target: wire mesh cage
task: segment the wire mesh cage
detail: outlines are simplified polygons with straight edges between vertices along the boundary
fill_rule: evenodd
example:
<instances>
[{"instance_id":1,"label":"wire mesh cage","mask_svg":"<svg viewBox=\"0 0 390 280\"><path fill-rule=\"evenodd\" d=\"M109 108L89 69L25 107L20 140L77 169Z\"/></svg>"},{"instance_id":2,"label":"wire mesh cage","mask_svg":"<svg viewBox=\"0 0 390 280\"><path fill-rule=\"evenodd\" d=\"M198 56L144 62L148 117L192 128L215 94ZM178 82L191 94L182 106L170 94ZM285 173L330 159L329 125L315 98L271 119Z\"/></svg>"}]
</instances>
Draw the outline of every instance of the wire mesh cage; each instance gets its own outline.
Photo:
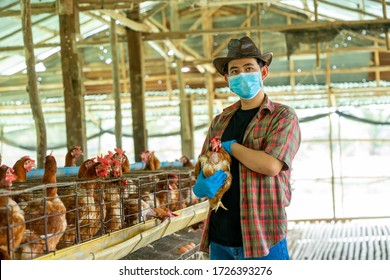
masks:
<instances>
[{"instance_id":1,"label":"wire mesh cage","mask_svg":"<svg viewBox=\"0 0 390 280\"><path fill-rule=\"evenodd\" d=\"M1 249L4 254L11 259L33 259L52 252L91 240L110 233L142 223L154 218L164 220L176 211L198 203L199 199L192 192L195 179L192 170L168 170L159 172L153 171L142 171L124 174L118 178L83 180L74 177L58 178L57 183L45 184L35 181L14 184L8 191L1 190L0 195L0 219Z\"/></svg>"}]
</instances>

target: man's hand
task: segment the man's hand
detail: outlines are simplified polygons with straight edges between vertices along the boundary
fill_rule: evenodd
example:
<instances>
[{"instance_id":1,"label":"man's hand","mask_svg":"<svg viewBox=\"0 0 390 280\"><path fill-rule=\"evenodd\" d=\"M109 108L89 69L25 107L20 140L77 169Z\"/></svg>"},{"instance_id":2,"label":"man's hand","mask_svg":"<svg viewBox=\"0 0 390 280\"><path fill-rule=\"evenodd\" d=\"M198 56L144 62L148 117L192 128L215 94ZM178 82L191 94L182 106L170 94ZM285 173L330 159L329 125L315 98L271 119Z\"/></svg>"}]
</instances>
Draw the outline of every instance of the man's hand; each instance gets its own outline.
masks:
<instances>
[{"instance_id":1,"label":"man's hand","mask_svg":"<svg viewBox=\"0 0 390 280\"><path fill-rule=\"evenodd\" d=\"M231 141L226 141L221 143L222 147L230 154L228 155L232 155L232 151L231 146L232 144L238 142L235 140L229 140Z\"/></svg>"},{"instance_id":2,"label":"man's hand","mask_svg":"<svg viewBox=\"0 0 390 280\"><path fill-rule=\"evenodd\" d=\"M218 190L224 183L227 176L227 174L221 170L218 171L209 177L205 177L202 170L201 170L198 177L193 189L194 193L197 197L202 198L206 196L209 198L213 198Z\"/></svg>"}]
</instances>

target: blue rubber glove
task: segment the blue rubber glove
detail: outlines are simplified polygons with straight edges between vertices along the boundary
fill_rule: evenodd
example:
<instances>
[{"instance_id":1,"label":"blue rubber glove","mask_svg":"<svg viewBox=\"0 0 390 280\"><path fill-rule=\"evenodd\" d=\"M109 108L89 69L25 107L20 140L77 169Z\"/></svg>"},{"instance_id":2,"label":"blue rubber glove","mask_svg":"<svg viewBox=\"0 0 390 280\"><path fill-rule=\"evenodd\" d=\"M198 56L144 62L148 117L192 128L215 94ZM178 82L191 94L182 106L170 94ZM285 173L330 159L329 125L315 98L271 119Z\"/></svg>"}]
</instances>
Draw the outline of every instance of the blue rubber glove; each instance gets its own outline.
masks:
<instances>
[{"instance_id":1,"label":"blue rubber glove","mask_svg":"<svg viewBox=\"0 0 390 280\"><path fill-rule=\"evenodd\" d=\"M197 197L202 198L207 196L209 198L213 198L218 190L224 183L227 176L227 174L221 170L218 171L209 177L205 177L202 170L201 171L198 177L193 189L194 193Z\"/></svg>"},{"instance_id":2,"label":"blue rubber glove","mask_svg":"<svg viewBox=\"0 0 390 280\"><path fill-rule=\"evenodd\" d=\"M222 146L231 156L232 154L231 146L232 144L238 142L235 140L229 140L231 141L226 141L221 143Z\"/></svg>"}]
</instances>

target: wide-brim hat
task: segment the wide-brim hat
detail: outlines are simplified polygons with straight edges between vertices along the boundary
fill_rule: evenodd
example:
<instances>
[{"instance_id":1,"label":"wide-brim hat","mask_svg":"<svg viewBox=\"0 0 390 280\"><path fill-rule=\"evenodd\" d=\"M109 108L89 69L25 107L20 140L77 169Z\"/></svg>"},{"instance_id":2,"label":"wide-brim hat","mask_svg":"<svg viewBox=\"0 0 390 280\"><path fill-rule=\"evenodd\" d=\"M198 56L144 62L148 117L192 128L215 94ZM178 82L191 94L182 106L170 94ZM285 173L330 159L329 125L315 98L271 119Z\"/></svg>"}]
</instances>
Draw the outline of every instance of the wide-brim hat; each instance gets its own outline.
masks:
<instances>
[{"instance_id":1,"label":"wide-brim hat","mask_svg":"<svg viewBox=\"0 0 390 280\"><path fill-rule=\"evenodd\" d=\"M267 52L263 54L261 52L254 43L249 37L245 36L240 39L231 39L228 45L228 53L226 57L218 57L213 60L213 64L218 72L222 75L226 74L225 65L232 60L236 59L247 58L256 58L262 60L265 64L269 66L272 62L273 52Z\"/></svg>"}]
</instances>

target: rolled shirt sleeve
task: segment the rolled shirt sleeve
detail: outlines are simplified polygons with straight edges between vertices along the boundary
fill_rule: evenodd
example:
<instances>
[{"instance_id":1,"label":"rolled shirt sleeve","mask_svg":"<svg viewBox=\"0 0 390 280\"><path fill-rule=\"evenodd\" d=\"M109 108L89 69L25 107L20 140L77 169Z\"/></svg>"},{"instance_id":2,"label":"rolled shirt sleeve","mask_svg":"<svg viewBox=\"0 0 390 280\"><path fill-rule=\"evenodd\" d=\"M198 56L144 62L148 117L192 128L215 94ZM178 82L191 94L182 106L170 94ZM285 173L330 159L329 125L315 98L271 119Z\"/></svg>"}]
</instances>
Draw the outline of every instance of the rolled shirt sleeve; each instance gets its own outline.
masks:
<instances>
[{"instance_id":1,"label":"rolled shirt sleeve","mask_svg":"<svg viewBox=\"0 0 390 280\"><path fill-rule=\"evenodd\" d=\"M294 157L298 150L300 144L301 136L299 125L299 122L297 116L292 108L286 106L280 112L280 117L273 120L278 120L274 123L273 123L265 138L265 146L264 151L268 154L284 162L283 170L287 170L291 168L291 165Z\"/></svg>"}]
</instances>

